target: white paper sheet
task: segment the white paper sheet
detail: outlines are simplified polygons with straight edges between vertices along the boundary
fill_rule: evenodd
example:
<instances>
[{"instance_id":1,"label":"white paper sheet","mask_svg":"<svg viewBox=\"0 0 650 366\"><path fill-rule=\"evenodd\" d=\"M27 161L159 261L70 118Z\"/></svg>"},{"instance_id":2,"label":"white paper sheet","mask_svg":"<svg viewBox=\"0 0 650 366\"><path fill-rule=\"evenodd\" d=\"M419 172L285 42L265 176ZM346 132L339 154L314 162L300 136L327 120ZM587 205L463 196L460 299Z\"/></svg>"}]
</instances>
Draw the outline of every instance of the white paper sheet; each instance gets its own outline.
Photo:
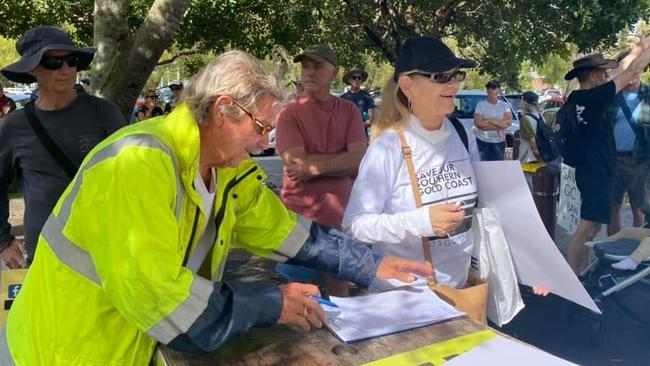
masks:
<instances>
[{"instance_id":1,"label":"white paper sheet","mask_svg":"<svg viewBox=\"0 0 650 366\"><path fill-rule=\"evenodd\" d=\"M498 336L452 359L444 364L446 366L474 366L478 365L489 366L493 365L506 366L577 366L577 365L540 350L525 345L501 336Z\"/></svg>"},{"instance_id":2,"label":"white paper sheet","mask_svg":"<svg viewBox=\"0 0 650 366\"><path fill-rule=\"evenodd\" d=\"M575 275L544 227L524 178L520 163L516 161L497 161L493 162L474 162L479 194L479 203L491 208L500 221L510 247L519 282L527 286L542 285L561 297L599 313L602 313Z\"/></svg>"},{"instance_id":3,"label":"white paper sheet","mask_svg":"<svg viewBox=\"0 0 650 366\"><path fill-rule=\"evenodd\" d=\"M324 306L328 316L326 325L334 334L337 338L346 343L394 333L440 322L464 315L441 299L427 288L418 288L410 286L394 290L365 296L344 298L330 297L331 301L338 305L339 309Z\"/></svg>"}]
</instances>

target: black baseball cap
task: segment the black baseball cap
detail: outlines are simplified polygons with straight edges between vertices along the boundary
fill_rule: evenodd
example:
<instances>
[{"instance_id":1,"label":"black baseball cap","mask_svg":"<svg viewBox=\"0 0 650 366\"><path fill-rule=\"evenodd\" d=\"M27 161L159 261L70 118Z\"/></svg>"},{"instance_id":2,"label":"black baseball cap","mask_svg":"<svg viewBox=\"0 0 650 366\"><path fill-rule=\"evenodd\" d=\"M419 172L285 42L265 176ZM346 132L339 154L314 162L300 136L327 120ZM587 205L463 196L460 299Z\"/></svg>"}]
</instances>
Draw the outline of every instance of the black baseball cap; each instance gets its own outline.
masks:
<instances>
[{"instance_id":1,"label":"black baseball cap","mask_svg":"<svg viewBox=\"0 0 650 366\"><path fill-rule=\"evenodd\" d=\"M400 74L408 71L417 70L430 73L435 73L444 72L456 68L471 68L476 67L476 62L466 59L456 57L450 49L441 41L435 38L422 36L424 37L413 37L406 40L398 50L394 76L396 81Z\"/></svg>"},{"instance_id":2,"label":"black baseball cap","mask_svg":"<svg viewBox=\"0 0 650 366\"><path fill-rule=\"evenodd\" d=\"M501 86L501 84L499 80L494 79L489 81L488 81L485 86L486 89L493 89L500 88Z\"/></svg>"},{"instance_id":3,"label":"black baseball cap","mask_svg":"<svg viewBox=\"0 0 650 366\"><path fill-rule=\"evenodd\" d=\"M522 99L528 103L537 106L539 101L539 97L535 92L529 91L527 91L522 94Z\"/></svg>"},{"instance_id":4,"label":"black baseball cap","mask_svg":"<svg viewBox=\"0 0 650 366\"><path fill-rule=\"evenodd\" d=\"M70 51L79 55L79 63L77 66L77 71L88 69L95 52L95 48L79 48L75 46L67 32L62 28L51 26L41 26L28 30L20 39L16 45L16 50L21 56L20 60L9 65L1 70L3 76L12 81L22 83L32 83L37 81L29 72L35 69L39 64L43 56L47 51L56 50Z\"/></svg>"}]
</instances>

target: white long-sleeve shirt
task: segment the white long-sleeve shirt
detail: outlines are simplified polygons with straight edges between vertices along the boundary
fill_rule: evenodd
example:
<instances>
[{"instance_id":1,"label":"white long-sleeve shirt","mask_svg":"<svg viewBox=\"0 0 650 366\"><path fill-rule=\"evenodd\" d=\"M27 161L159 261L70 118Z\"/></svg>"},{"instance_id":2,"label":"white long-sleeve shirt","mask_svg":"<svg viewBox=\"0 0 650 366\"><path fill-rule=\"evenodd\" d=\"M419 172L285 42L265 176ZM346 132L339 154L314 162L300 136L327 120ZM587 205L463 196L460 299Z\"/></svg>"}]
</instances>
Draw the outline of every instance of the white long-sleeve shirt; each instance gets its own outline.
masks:
<instances>
[{"instance_id":1,"label":"white long-sleeve shirt","mask_svg":"<svg viewBox=\"0 0 650 366\"><path fill-rule=\"evenodd\" d=\"M476 140L471 129L466 129L469 145L469 153L449 120L445 119L440 131L450 135L435 143L434 132L424 129L416 117L412 116L410 122L403 130L411 149L423 207L416 208L406 164L403 158L398 134L394 131L386 131L370 145L361 163L344 216L342 226L344 230L358 240L374 244L373 249L383 253L420 261L424 260L420 237L434 237L429 216L429 205L462 202L466 217L465 223L449 238L430 240L437 281L454 286L462 286L466 281L472 249L472 234L468 230L471 223L471 213L477 199L477 188L472 162L480 160ZM403 285L400 281L375 281L369 290L375 291Z\"/></svg>"}]
</instances>

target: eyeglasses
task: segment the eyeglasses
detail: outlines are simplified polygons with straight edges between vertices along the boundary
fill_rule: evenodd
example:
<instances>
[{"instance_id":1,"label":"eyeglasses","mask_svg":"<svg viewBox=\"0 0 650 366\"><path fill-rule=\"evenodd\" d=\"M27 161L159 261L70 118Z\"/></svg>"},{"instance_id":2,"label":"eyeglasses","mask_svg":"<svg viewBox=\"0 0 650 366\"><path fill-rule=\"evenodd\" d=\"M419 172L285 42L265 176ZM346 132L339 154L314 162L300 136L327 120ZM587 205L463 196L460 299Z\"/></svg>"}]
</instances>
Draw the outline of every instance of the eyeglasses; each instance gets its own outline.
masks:
<instances>
[{"instance_id":1,"label":"eyeglasses","mask_svg":"<svg viewBox=\"0 0 650 366\"><path fill-rule=\"evenodd\" d=\"M456 70L451 72L445 73L431 73L421 72L417 71L412 73L418 75L430 78L432 81L443 84L448 82L452 80L459 81L459 82L465 80L466 76L465 72L460 70Z\"/></svg>"},{"instance_id":2,"label":"eyeglasses","mask_svg":"<svg viewBox=\"0 0 650 366\"><path fill-rule=\"evenodd\" d=\"M350 79L360 81L364 78L360 75L353 75L355 76L351 76Z\"/></svg>"},{"instance_id":3,"label":"eyeglasses","mask_svg":"<svg viewBox=\"0 0 650 366\"><path fill-rule=\"evenodd\" d=\"M275 127L269 124L262 122L254 117L252 113L249 112L239 104L233 99L233 104L240 108L240 109L254 121L254 126L255 128L257 133L261 135L265 135L269 133L274 130Z\"/></svg>"},{"instance_id":4,"label":"eyeglasses","mask_svg":"<svg viewBox=\"0 0 650 366\"><path fill-rule=\"evenodd\" d=\"M63 56L45 56L41 59L40 63L45 69L50 70L57 70L62 67L64 62L70 67L77 67L80 61L80 57L75 54L70 54Z\"/></svg>"},{"instance_id":5,"label":"eyeglasses","mask_svg":"<svg viewBox=\"0 0 650 366\"><path fill-rule=\"evenodd\" d=\"M173 91L179 91L183 89L179 86L173 86L175 87L170 87L170 90Z\"/></svg>"}]
</instances>

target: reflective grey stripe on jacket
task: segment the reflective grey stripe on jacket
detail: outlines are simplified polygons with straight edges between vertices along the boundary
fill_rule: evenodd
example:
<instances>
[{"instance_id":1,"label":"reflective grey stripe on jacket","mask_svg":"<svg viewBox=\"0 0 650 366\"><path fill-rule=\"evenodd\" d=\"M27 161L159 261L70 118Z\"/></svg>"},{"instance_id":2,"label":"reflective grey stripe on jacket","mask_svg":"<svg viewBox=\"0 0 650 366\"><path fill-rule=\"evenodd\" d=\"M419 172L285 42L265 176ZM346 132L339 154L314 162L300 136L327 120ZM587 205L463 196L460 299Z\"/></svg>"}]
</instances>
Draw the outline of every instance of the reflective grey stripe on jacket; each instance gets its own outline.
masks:
<instances>
[{"instance_id":1,"label":"reflective grey stripe on jacket","mask_svg":"<svg viewBox=\"0 0 650 366\"><path fill-rule=\"evenodd\" d=\"M3 327L0 331L0 366L16 366L11 356L7 342L6 333L5 329Z\"/></svg>"},{"instance_id":2,"label":"reflective grey stripe on jacket","mask_svg":"<svg viewBox=\"0 0 650 366\"><path fill-rule=\"evenodd\" d=\"M182 218L182 205L185 192L180 176L180 170L174 153L155 136L143 134L125 136L99 151L84 165L74 181L70 192L63 203L59 215L51 214L43 228L42 234L55 254L61 262L100 286L101 282L91 257L89 253L72 242L63 234L63 230L71 214L71 208L83 182L84 172L105 160L117 156L124 148L132 146L145 147L161 150L171 158L175 167L177 192L175 212L177 220L180 222ZM198 276L194 276L189 297L179 305L175 311L161 320L147 331L149 335L165 344L185 332L207 307L209 298L212 292L212 283Z\"/></svg>"},{"instance_id":3,"label":"reflective grey stripe on jacket","mask_svg":"<svg viewBox=\"0 0 650 366\"><path fill-rule=\"evenodd\" d=\"M298 214L296 225L287 237L281 247L270 254L268 258L277 262L284 262L295 257L302 247L309 236L312 223L312 221Z\"/></svg>"}]
</instances>

